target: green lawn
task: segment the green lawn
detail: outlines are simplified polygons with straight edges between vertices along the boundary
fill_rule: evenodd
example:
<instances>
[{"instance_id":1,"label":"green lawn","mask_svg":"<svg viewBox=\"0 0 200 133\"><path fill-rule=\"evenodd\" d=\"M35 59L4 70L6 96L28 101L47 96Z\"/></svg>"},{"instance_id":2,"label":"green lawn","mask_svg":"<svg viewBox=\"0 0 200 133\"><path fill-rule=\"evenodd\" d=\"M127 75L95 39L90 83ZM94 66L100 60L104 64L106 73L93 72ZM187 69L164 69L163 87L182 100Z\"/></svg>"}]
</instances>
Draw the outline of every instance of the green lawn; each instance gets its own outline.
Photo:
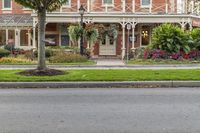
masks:
<instances>
[{"instance_id":1,"label":"green lawn","mask_svg":"<svg viewBox=\"0 0 200 133\"><path fill-rule=\"evenodd\" d=\"M136 59L134 60L130 60L128 64L141 65L148 65L163 64L198 64L199 63L200 65L200 61L196 61L184 60L174 60L170 59L162 60L158 60L144 59Z\"/></svg>"},{"instance_id":2,"label":"green lawn","mask_svg":"<svg viewBox=\"0 0 200 133\"><path fill-rule=\"evenodd\" d=\"M51 76L53 77L47 76L40 77L34 76L33 77L27 76L21 76L16 74L16 73L21 71L19 70L0 70L0 80L1 82L6 81L14 81L18 82L23 81L32 82L37 81L35 82L48 81L150 81L154 80L158 81L163 80L200 80L200 69L196 69L192 70L70 70L66 71L66 75L58 76Z\"/></svg>"}]
</instances>

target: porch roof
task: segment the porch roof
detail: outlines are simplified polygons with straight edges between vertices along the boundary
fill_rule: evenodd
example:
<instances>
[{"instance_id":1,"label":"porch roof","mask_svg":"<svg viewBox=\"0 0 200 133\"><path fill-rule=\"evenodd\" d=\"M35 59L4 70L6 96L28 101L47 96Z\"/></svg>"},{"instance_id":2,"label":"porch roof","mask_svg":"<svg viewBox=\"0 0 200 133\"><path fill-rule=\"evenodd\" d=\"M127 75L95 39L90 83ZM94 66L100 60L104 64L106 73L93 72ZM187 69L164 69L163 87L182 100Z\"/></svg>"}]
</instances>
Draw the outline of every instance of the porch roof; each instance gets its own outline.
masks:
<instances>
[{"instance_id":1,"label":"porch roof","mask_svg":"<svg viewBox=\"0 0 200 133\"><path fill-rule=\"evenodd\" d=\"M14 14L3 14L1 15L0 16L0 27L31 27L33 24L33 19L31 15L27 14L22 14L24 15L20 14L15 15L17 14L13 15Z\"/></svg>"},{"instance_id":2,"label":"porch roof","mask_svg":"<svg viewBox=\"0 0 200 133\"><path fill-rule=\"evenodd\" d=\"M138 23L180 23L184 21L189 23L191 22L193 18L199 18L200 16L198 16L190 14L131 14L113 13L86 13L84 16L84 21L86 22L113 23L120 23L123 21L128 22L135 21ZM69 14L63 13L48 13L47 16L47 23L66 23L80 22L80 14L78 13L67 13ZM32 14L33 18L37 21L37 16L36 14Z\"/></svg>"}]
</instances>

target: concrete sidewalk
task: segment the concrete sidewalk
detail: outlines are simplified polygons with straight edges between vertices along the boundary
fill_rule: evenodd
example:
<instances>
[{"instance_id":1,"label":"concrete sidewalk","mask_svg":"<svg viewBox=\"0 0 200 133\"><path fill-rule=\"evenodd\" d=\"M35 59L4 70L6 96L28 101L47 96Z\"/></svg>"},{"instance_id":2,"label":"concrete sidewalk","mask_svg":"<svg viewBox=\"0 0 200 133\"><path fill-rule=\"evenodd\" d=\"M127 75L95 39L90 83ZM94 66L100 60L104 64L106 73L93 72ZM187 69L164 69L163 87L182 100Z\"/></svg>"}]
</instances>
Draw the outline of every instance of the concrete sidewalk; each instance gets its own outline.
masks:
<instances>
[{"instance_id":1,"label":"concrete sidewalk","mask_svg":"<svg viewBox=\"0 0 200 133\"><path fill-rule=\"evenodd\" d=\"M200 64L189 64L185 65L181 64L182 65L48 65L49 68L55 69L68 70L72 69L76 70L83 69L137 69L135 70L142 69L150 69L154 70L171 69L200 69ZM37 65L0 65L0 70L5 70L28 69L33 69L37 67Z\"/></svg>"}]
</instances>

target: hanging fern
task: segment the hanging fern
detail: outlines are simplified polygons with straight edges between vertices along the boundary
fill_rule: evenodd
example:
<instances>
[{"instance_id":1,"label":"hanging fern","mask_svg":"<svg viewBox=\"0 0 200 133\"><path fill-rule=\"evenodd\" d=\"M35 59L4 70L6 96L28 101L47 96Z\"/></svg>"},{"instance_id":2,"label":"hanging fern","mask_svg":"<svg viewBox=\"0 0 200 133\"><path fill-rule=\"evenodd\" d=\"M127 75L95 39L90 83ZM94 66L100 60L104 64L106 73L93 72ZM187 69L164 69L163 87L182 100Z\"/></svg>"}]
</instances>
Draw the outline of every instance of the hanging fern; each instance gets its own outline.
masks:
<instances>
[{"instance_id":1,"label":"hanging fern","mask_svg":"<svg viewBox=\"0 0 200 133\"><path fill-rule=\"evenodd\" d=\"M85 37L89 42L91 44L95 43L97 41L99 34L98 35L98 30L96 29L92 26L87 26L85 29Z\"/></svg>"},{"instance_id":2,"label":"hanging fern","mask_svg":"<svg viewBox=\"0 0 200 133\"><path fill-rule=\"evenodd\" d=\"M110 27L107 27L102 24L94 26L97 27L99 34L99 40L103 40L107 35L110 39L116 40L118 35L118 29L117 25L114 24L110 25L108 26Z\"/></svg>"},{"instance_id":3,"label":"hanging fern","mask_svg":"<svg viewBox=\"0 0 200 133\"><path fill-rule=\"evenodd\" d=\"M80 25L76 26L72 26L74 25L70 26L69 25L68 30L69 36L71 41L73 42L74 46L77 46L78 44L79 38L80 40L82 33L83 35L83 29Z\"/></svg>"}]
</instances>

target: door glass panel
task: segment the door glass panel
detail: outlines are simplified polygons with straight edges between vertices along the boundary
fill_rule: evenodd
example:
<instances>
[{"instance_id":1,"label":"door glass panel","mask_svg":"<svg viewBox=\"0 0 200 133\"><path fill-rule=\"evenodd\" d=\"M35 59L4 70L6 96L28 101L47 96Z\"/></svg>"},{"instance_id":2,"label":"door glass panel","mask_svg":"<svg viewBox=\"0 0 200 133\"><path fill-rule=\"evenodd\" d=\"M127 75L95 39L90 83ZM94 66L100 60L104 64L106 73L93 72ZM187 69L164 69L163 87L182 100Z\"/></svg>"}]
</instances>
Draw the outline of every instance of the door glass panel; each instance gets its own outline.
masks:
<instances>
[{"instance_id":1,"label":"door glass panel","mask_svg":"<svg viewBox=\"0 0 200 133\"><path fill-rule=\"evenodd\" d=\"M112 39L110 39L110 45L114 45L114 40Z\"/></svg>"},{"instance_id":2,"label":"door glass panel","mask_svg":"<svg viewBox=\"0 0 200 133\"><path fill-rule=\"evenodd\" d=\"M106 45L106 39L103 39L102 41L102 45Z\"/></svg>"}]
</instances>

